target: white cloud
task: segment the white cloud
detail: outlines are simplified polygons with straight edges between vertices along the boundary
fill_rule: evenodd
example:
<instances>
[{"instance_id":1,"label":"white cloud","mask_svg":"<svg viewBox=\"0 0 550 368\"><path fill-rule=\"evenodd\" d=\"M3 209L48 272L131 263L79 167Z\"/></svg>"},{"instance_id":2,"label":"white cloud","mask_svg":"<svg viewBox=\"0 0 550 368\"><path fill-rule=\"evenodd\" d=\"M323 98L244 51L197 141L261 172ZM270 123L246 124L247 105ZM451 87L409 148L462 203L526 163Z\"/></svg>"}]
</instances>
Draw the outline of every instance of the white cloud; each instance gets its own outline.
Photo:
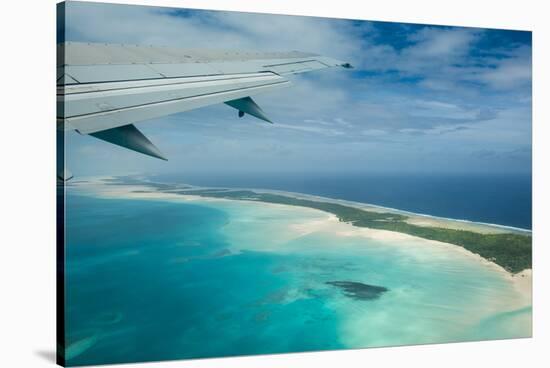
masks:
<instances>
[{"instance_id":1,"label":"white cloud","mask_svg":"<svg viewBox=\"0 0 550 368\"><path fill-rule=\"evenodd\" d=\"M515 59L502 60L496 68L487 70L479 76L482 80L494 88L499 89L506 89L524 85L531 83L532 75L530 59L522 58L513 58Z\"/></svg>"},{"instance_id":2,"label":"white cloud","mask_svg":"<svg viewBox=\"0 0 550 368\"><path fill-rule=\"evenodd\" d=\"M438 58L446 58L464 55L468 53L470 46L479 36L479 31L463 28L445 29L429 27L425 27L418 32L412 34L409 38L417 43L403 51L405 56L425 59Z\"/></svg>"},{"instance_id":3,"label":"white cloud","mask_svg":"<svg viewBox=\"0 0 550 368\"><path fill-rule=\"evenodd\" d=\"M273 125L274 128L281 129L286 129L295 130L303 132L319 134L327 136L341 136L346 134L342 131L337 129L324 128L312 126L297 125L278 123Z\"/></svg>"},{"instance_id":4,"label":"white cloud","mask_svg":"<svg viewBox=\"0 0 550 368\"><path fill-rule=\"evenodd\" d=\"M375 136L373 137L382 136L388 134L388 132L384 130L376 129L367 129L362 131L361 130L361 134L367 136Z\"/></svg>"}]
</instances>

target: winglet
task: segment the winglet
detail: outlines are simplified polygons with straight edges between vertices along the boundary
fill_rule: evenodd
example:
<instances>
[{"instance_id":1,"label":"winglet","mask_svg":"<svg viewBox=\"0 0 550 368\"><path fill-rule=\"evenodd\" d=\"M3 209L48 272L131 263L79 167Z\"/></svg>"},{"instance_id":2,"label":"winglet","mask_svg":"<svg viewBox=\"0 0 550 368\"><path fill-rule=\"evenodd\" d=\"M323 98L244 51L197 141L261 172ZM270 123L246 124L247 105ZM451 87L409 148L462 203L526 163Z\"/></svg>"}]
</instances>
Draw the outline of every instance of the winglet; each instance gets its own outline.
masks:
<instances>
[{"instance_id":1,"label":"winglet","mask_svg":"<svg viewBox=\"0 0 550 368\"><path fill-rule=\"evenodd\" d=\"M260 119L273 124L273 122L268 118L260 107L253 101L251 97L245 97L243 98L227 101L224 103L238 110L239 112L239 117L242 117L246 113Z\"/></svg>"},{"instance_id":2,"label":"winglet","mask_svg":"<svg viewBox=\"0 0 550 368\"><path fill-rule=\"evenodd\" d=\"M167 158L154 146L152 142L147 139L132 123L127 125L88 134L97 138L126 148L147 155L167 161Z\"/></svg>"}]
</instances>

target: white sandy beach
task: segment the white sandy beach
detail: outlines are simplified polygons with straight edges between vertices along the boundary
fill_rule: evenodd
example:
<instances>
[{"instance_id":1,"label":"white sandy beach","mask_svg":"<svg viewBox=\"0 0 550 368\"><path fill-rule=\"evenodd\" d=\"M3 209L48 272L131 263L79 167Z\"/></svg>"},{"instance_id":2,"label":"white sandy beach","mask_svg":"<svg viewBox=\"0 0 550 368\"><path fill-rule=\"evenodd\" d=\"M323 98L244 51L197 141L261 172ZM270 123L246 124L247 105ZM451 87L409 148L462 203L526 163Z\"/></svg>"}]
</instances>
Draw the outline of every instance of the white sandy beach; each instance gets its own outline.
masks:
<instances>
[{"instance_id":1,"label":"white sandy beach","mask_svg":"<svg viewBox=\"0 0 550 368\"><path fill-rule=\"evenodd\" d=\"M450 253L458 253L470 257L495 272L502 274L506 279L510 281L521 296L521 299L510 308L515 309L531 305L532 301L532 269L526 269L516 274L512 274L499 265L484 258L462 247L453 244L419 238L414 236L402 233L383 230L356 227L350 224L341 222L334 214L327 214L326 218L303 222L293 226L294 230L298 231L303 235L316 232L325 232L345 237L354 236L361 236L366 238L394 244L402 241L419 240L428 246L437 247L438 250L444 249Z\"/></svg>"}]
</instances>

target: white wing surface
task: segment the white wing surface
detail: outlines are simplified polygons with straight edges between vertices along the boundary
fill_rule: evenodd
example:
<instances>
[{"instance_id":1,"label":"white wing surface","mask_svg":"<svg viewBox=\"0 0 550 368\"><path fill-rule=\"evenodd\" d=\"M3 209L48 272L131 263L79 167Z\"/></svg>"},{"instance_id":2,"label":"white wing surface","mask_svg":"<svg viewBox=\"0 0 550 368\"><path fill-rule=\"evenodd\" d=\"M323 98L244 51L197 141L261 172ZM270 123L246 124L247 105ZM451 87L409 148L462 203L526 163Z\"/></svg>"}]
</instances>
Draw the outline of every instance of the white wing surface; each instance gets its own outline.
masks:
<instances>
[{"instance_id":1,"label":"white wing surface","mask_svg":"<svg viewBox=\"0 0 550 368\"><path fill-rule=\"evenodd\" d=\"M318 55L294 51L281 53L273 52L243 52L216 50L200 50L145 46L65 42L58 44L57 115L58 129L73 130L158 158L166 159L160 152L133 124L138 122L218 103L224 103L238 110L241 117L246 113L266 121L272 122L250 96L290 85L287 75L334 67L351 68L350 64Z\"/></svg>"}]
</instances>

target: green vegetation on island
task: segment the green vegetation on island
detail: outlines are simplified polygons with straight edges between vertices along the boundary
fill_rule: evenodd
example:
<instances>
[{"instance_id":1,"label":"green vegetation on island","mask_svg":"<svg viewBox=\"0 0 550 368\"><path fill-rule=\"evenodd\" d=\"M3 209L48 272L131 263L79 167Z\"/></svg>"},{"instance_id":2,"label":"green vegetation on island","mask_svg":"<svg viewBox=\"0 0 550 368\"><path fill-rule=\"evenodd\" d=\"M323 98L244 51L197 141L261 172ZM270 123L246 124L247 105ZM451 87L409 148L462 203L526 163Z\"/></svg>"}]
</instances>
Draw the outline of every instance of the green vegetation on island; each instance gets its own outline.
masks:
<instances>
[{"instance_id":1,"label":"green vegetation on island","mask_svg":"<svg viewBox=\"0 0 550 368\"><path fill-rule=\"evenodd\" d=\"M204 190L177 190L175 193L232 199L256 201L313 208L334 214L343 222L351 223L355 226L393 231L411 235L426 239L439 241L458 245L480 256L501 266L510 272L515 273L531 268L531 255L532 237L526 234L510 233L485 234L472 231L414 225L406 222L408 216L395 213L369 211L336 203L316 201L269 193L258 193L248 190L214 190L210 189Z\"/></svg>"}]
</instances>

